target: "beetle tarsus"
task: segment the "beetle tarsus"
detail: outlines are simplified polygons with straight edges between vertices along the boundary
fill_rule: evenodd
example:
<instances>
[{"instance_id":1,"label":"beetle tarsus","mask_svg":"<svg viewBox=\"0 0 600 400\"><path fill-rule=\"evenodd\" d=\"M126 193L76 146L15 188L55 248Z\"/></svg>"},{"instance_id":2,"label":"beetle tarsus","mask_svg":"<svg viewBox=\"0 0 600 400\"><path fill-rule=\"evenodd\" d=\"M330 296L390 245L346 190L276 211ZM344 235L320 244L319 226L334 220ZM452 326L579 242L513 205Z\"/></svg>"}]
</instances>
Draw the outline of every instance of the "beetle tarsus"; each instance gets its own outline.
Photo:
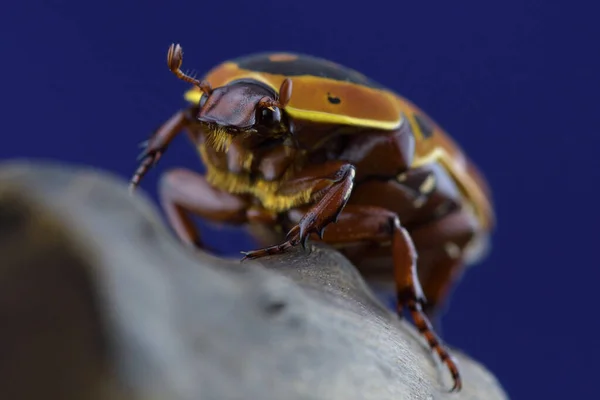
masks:
<instances>
[{"instance_id":1,"label":"beetle tarsus","mask_svg":"<svg viewBox=\"0 0 600 400\"><path fill-rule=\"evenodd\" d=\"M420 333L424 336L427 341L429 346L437 353L441 360L448 368L451 374L454 384L450 391L451 392L460 391L462 388L462 382L456 361L440 343L440 340L435 333L431 324L424 312L421 303L417 301L411 300L407 306L415 324Z\"/></svg>"},{"instance_id":2,"label":"beetle tarsus","mask_svg":"<svg viewBox=\"0 0 600 400\"><path fill-rule=\"evenodd\" d=\"M154 158L152 157L145 157L141 162L130 181L129 190L131 194L136 188L139 184L141 180L150 169L155 163Z\"/></svg>"},{"instance_id":3,"label":"beetle tarsus","mask_svg":"<svg viewBox=\"0 0 600 400\"><path fill-rule=\"evenodd\" d=\"M240 260L243 261L250 260L259 258L271 255L279 254L293 247L294 246L290 241L286 241L280 244L264 248L257 250L245 252L241 253L246 255Z\"/></svg>"}]
</instances>

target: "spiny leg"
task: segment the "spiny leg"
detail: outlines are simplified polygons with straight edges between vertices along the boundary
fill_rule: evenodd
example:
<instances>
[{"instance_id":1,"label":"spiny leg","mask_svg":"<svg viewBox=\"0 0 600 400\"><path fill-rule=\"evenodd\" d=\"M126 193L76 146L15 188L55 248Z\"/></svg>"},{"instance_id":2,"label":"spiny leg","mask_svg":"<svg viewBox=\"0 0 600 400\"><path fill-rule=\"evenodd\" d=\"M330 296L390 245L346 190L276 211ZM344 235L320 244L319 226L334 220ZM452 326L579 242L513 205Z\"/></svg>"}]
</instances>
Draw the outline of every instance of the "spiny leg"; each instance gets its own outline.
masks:
<instances>
[{"instance_id":1,"label":"spiny leg","mask_svg":"<svg viewBox=\"0 0 600 400\"><path fill-rule=\"evenodd\" d=\"M138 157L140 164L130 180L130 192L134 191L146 173L156 164L167 149L170 143L180 131L192 122L191 109L179 111L157 129L153 135L146 141L141 144L143 151Z\"/></svg>"},{"instance_id":2,"label":"spiny leg","mask_svg":"<svg viewBox=\"0 0 600 400\"><path fill-rule=\"evenodd\" d=\"M297 224L288 233L284 242L277 245L245 253L244 260L280 253L300 243L304 248L310 234L315 233L322 237L325 228L330 224L337 221L338 216L345 206L352 190L355 170L352 165L339 162L330 162L330 163L303 171L303 174L284 183L280 189L279 193L296 192L310 190L318 200L304 215ZM313 173L320 173L316 179Z\"/></svg>"},{"instance_id":3,"label":"spiny leg","mask_svg":"<svg viewBox=\"0 0 600 400\"><path fill-rule=\"evenodd\" d=\"M397 295L397 312L401 315L406 306L411 315L419 332L425 337L431 349L437 353L443 362L449 369L455 383L452 391L461 389L462 383L459 371L455 361L441 343L422 307L426 302L419 280L416 267L417 256L413 242L407 231L401 226L398 216L394 213L383 208L370 206L349 204L344 209L339 216L337 223L331 225L324 234L322 240L332 245L339 245L366 242L382 243L391 241L391 247Z\"/></svg>"},{"instance_id":4,"label":"spiny leg","mask_svg":"<svg viewBox=\"0 0 600 400\"><path fill-rule=\"evenodd\" d=\"M159 160L166 150L170 143L181 130L194 121L194 115L197 115L198 109L195 105L187 109L179 111L167 121L146 141L141 145L144 149L138 158L140 162L138 167L130 181L130 192L133 192L138 185L143 177ZM168 48L167 59L167 64L172 73L180 79L198 86L205 94L210 95L213 89L207 81L199 81L183 73L180 69L183 58L183 52L180 45L173 44Z\"/></svg>"},{"instance_id":5,"label":"spiny leg","mask_svg":"<svg viewBox=\"0 0 600 400\"><path fill-rule=\"evenodd\" d=\"M176 169L168 172L161 178L159 186L159 196L168 219L176 234L184 243L204 248L199 231L191 219L193 214L212 221L239 224L245 222L248 206L242 199L211 187L202 175L185 169Z\"/></svg>"}]
</instances>

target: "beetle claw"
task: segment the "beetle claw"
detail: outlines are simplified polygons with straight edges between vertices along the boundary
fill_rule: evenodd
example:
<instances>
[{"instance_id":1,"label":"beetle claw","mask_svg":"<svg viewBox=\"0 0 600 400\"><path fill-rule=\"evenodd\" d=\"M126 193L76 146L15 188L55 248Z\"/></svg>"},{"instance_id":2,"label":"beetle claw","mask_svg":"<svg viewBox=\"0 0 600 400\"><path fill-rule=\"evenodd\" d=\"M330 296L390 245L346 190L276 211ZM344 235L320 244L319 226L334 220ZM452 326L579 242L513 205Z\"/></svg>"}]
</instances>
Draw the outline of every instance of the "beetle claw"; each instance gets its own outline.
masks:
<instances>
[{"instance_id":1,"label":"beetle claw","mask_svg":"<svg viewBox=\"0 0 600 400\"><path fill-rule=\"evenodd\" d=\"M247 260L251 259L251 252L247 251L241 251L240 253L244 255L245 256L241 258L240 262L243 262Z\"/></svg>"},{"instance_id":2,"label":"beetle claw","mask_svg":"<svg viewBox=\"0 0 600 400\"><path fill-rule=\"evenodd\" d=\"M138 162L142 160L148 156L148 152L145 150L143 151L137 156L136 161L138 161Z\"/></svg>"},{"instance_id":3,"label":"beetle claw","mask_svg":"<svg viewBox=\"0 0 600 400\"><path fill-rule=\"evenodd\" d=\"M323 239L324 231L325 231L325 227L321 227L318 231L318 235L321 240Z\"/></svg>"},{"instance_id":4,"label":"beetle claw","mask_svg":"<svg viewBox=\"0 0 600 400\"><path fill-rule=\"evenodd\" d=\"M306 250L308 240L308 236L310 235L306 235L302 237L301 238L301 243L303 250Z\"/></svg>"}]
</instances>

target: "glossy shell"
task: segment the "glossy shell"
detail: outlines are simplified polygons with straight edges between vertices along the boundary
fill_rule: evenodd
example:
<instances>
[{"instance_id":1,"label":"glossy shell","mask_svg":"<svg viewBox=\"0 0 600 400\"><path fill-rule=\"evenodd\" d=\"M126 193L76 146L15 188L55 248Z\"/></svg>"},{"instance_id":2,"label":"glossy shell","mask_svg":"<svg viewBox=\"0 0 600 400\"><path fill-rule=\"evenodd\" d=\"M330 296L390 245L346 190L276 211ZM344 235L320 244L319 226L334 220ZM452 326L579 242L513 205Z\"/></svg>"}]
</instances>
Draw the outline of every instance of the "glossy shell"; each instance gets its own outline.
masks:
<instances>
[{"instance_id":1,"label":"glossy shell","mask_svg":"<svg viewBox=\"0 0 600 400\"><path fill-rule=\"evenodd\" d=\"M287 53L260 53L239 58L222 63L207 73L205 77L213 87L223 86L232 81L242 79L253 79L263 82L277 92L284 78L291 78L293 83L292 97L285 111L293 118L318 122L344 124L390 130L397 128L402 120L402 103L395 93L354 70L324 59L306 55ZM198 103L201 94L198 88L193 88L186 93L185 97L189 102Z\"/></svg>"},{"instance_id":2,"label":"glossy shell","mask_svg":"<svg viewBox=\"0 0 600 400\"><path fill-rule=\"evenodd\" d=\"M473 211L484 228L489 229L495 222L490 190L484 180L466 157L460 147L441 127L414 104L396 93L356 71L330 61L312 56L289 53L260 53L227 61L215 67L204 76L215 88L240 79L253 79L263 82L277 92L284 78L291 78L293 83L292 97L285 111L293 118L325 123L344 124L369 128L388 130L397 129L402 123L409 122L416 139L415 157L411 166L416 167L430 163L440 163L452 175L460 190L472 206ZM184 93L187 100L197 105L202 93L196 86Z\"/></svg>"}]
</instances>

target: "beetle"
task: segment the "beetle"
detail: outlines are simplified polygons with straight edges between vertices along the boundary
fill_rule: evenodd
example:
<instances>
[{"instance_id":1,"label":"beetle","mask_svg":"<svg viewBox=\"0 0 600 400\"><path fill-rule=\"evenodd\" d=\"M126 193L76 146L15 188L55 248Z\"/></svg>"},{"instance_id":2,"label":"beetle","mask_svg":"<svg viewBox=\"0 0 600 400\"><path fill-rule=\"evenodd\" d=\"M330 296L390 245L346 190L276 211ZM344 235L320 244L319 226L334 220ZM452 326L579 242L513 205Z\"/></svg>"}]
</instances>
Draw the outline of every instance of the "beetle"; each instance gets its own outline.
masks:
<instances>
[{"instance_id":1,"label":"beetle","mask_svg":"<svg viewBox=\"0 0 600 400\"><path fill-rule=\"evenodd\" d=\"M294 246L306 246L308 239L328 243L348 257L366 278L394 283L398 316L408 310L417 328L450 371L454 381L451 391L462 389L462 379L455 361L441 341L430 322L444 303L450 289L467 266L477 263L486 255L495 220L490 188L482 174L450 135L417 106L390 89L354 70L329 60L304 54L275 52L250 54L224 62L212 68L201 81L182 72L183 52L180 44L171 44L167 57L168 68L180 79L192 85L184 97L190 104L173 115L144 143L139 165L130 182L131 191L138 186L142 178L159 160L177 133L186 130L207 170L204 175L180 167L167 172L160 179L159 198L169 222L179 239L190 246L204 248L200 233L191 218L195 215L213 222L265 227L272 235L270 245L245 253L244 260L280 253Z\"/></svg>"}]
</instances>

